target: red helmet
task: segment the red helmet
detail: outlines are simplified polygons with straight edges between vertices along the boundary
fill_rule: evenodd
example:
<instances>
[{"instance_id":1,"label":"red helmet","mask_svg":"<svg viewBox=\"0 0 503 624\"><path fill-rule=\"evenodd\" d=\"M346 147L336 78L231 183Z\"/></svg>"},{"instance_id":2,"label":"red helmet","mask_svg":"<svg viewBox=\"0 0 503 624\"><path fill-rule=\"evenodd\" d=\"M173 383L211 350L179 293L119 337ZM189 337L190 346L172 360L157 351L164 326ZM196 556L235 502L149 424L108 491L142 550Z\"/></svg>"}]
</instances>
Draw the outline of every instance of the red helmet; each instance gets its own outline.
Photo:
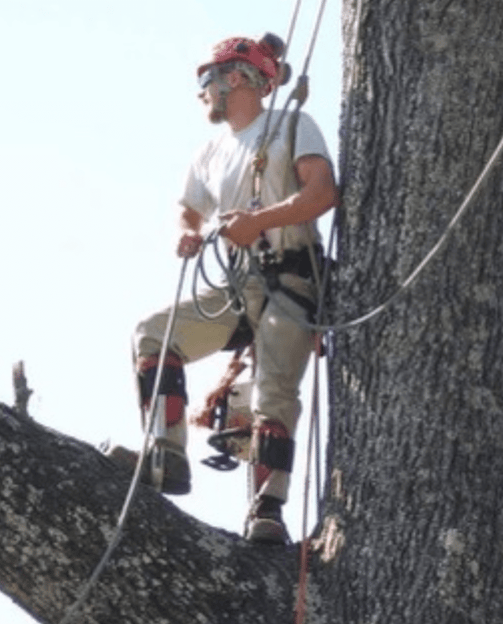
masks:
<instances>
[{"instance_id":1,"label":"red helmet","mask_svg":"<svg viewBox=\"0 0 503 624\"><path fill-rule=\"evenodd\" d=\"M251 39L243 37L236 37L223 40L215 46L212 51L212 59L198 67L197 72L198 78L212 66L219 65L236 61L242 61L250 64L258 69L267 79L272 80L277 78L280 67L279 58L283 52L284 48L283 41L278 37L268 32L264 37L257 42ZM282 78L280 84L284 84L288 81L289 75L287 75L286 79Z\"/></svg>"}]
</instances>

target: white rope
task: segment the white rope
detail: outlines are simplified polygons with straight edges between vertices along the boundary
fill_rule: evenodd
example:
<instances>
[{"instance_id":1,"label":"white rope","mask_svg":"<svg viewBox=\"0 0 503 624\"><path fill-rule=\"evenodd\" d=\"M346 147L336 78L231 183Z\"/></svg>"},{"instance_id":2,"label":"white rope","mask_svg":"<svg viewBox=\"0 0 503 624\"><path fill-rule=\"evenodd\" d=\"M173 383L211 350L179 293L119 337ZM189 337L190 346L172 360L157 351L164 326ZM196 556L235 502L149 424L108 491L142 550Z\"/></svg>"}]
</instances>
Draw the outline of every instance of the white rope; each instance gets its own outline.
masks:
<instances>
[{"instance_id":1,"label":"white rope","mask_svg":"<svg viewBox=\"0 0 503 624\"><path fill-rule=\"evenodd\" d=\"M410 274L401 284L398 289L389 299L366 314L350 321L337 325L327 326L327 330L338 331L355 327L368 321L389 308L396 298L407 290L431 261L444 245L447 239L464 214L485 180L494 166L503 149L503 135L500 141L483 170L461 204L438 241L427 254L424 258Z\"/></svg>"},{"instance_id":2,"label":"white rope","mask_svg":"<svg viewBox=\"0 0 503 624\"><path fill-rule=\"evenodd\" d=\"M299 101L295 113L306 100L299 97L299 92L303 86L306 86L307 72L318 36L322 18L326 4L326 0L321 0L314 27L308 46L308 51L306 55L302 74L298 77L298 82L296 86L289 95L283 107L272 131L267 135L268 126L270 122L275 95L279 85L276 85L271 104L266 121L264 133L260 147L257 153L259 158L263 158L277 133L285 117L291 102L295 98ZM288 45L290 45L290 41L296 22L300 5L300 1L298 0L292 19L289 36ZM284 64L287 48L285 48L285 52L283 57L281 63Z\"/></svg>"},{"instance_id":3,"label":"white rope","mask_svg":"<svg viewBox=\"0 0 503 624\"><path fill-rule=\"evenodd\" d=\"M154 416L163 370L175 323L177 310L181 295L188 259L184 257L174 303L168 321L159 358L150 407L147 416L147 421L142 449L136 465L135 471L114 532L102 557L88 581L81 591L77 599L68 610L59 624L69 624L84 604L107 564L119 542L140 482L140 478L147 453L148 445L154 422Z\"/></svg>"},{"instance_id":4,"label":"white rope","mask_svg":"<svg viewBox=\"0 0 503 624\"><path fill-rule=\"evenodd\" d=\"M297 0L291 18L285 46L281 57L279 74L280 76L285 65L293 34L295 30L299 12L303 0ZM265 144L269 127L269 125L280 84L277 82L273 91L267 117L266 120L261 144L257 153L260 155L264 149Z\"/></svg>"}]
</instances>

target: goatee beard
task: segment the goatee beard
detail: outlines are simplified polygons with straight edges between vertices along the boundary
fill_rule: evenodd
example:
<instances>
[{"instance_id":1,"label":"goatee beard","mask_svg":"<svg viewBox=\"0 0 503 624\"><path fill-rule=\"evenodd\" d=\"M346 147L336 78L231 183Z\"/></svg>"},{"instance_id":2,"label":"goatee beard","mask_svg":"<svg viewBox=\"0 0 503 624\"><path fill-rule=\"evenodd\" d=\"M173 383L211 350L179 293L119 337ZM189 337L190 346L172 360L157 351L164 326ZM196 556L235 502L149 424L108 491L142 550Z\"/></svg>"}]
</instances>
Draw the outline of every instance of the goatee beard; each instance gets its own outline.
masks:
<instances>
[{"instance_id":1,"label":"goatee beard","mask_svg":"<svg viewBox=\"0 0 503 624\"><path fill-rule=\"evenodd\" d=\"M227 119L226 108L227 110L226 98L221 94L218 100L210 111L209 116L210 123L217 124L221 123Z\"/></svg>"},{"instance_id":2,"label":"goatee beard","mask_svg":"<svg viewBox=\"0 0 503 624\"><path fill-rule=\"evenodd\" d=\"M214 109L210 111L209 116L208 116L211 123L216 124L222 123L222 122L226 120L226 118L225 111L217 109Z\"/></svg>"}]
</instances>

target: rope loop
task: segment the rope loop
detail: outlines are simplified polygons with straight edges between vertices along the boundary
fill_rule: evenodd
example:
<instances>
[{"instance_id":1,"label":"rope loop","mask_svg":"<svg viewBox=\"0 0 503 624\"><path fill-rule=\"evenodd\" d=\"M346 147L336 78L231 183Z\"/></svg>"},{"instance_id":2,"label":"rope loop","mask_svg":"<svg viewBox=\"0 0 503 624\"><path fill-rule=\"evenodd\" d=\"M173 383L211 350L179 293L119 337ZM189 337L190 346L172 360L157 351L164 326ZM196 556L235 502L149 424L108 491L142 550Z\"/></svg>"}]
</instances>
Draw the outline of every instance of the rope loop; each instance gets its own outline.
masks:
<instances>
[{"instance_id":1,"label":"rope loop","mask_svg":"<svg viewBox=\"0 0 503 624\"><path fill-rule=\"evenodd\" d=\"M243 292L249 276L249 263L246 262L247 250L239 247L234 250L228 250L225 260L219 248L219 230L213 230L205 238L194 269L192 288L192 295L194 306L201 317L210 320L215 320L230 310L235 314L239 316L246 313L246 302ZM198 282L201 277L207 288L220 292L224 295L226 302L219 310L212 312L205 309L201 303L198 291ZM213 257L223 276L223 281L217 284L209 275L206 264L208 248L213 250Z\"/></svg>"}]
</instances>

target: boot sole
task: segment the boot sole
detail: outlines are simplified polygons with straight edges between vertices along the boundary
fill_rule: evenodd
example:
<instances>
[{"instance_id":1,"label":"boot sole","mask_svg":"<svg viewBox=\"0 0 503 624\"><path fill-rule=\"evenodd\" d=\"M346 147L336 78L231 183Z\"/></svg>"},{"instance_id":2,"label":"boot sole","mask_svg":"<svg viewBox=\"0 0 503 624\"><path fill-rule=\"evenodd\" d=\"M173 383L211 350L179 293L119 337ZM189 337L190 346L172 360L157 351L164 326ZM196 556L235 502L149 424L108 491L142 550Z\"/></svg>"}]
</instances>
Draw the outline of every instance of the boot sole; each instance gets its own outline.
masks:
<instances>
[{"instance_id":1,"label":"boot sole","mask_svg":"<svg viewBox=\"0 0 503 624\"><path fill-rule=\"evenodd\" d=\"M251 522L246 535L247 541L282 545L286 545L289 541L289 536L284 526L280 523L274 520L257 518Z\"/></svg>"}]
</instances>

